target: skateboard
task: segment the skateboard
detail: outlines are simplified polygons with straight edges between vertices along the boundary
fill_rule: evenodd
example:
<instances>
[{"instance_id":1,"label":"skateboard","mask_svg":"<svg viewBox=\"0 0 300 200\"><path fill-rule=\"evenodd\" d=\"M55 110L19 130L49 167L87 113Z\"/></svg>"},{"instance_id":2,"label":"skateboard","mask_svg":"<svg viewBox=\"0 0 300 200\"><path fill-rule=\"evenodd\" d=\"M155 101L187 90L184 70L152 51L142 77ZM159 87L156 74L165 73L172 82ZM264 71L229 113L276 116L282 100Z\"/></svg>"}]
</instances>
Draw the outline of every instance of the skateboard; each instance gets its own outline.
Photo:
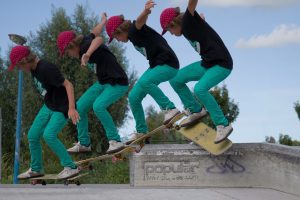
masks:
<instances>
[{"instance_id":1,"label":"skateboard","mask_svg":"<svg viewBox=\"0 0 300 200\"><path fill-rule=\"evenodd\" d=\"M126 146L126 147L119 151L114 153L101 155L99 156L87 159L75 162L76 165L80 166L84 164L89 163L89 164L93 162L107 159L111 158L113 163L114 163L119 160L125 160L125 157L126 155L135 151L135 148L130 146Z\"/></svg>"},{"instance_id":2,"label":"skateboard","mask_svg":"<svg viewBox=\"0 0 300 200\"><path fill-rule=\"evenodd\" d=\"M24 37L16 34L10 34L8 35L10 40L16 44L20 45L24 45L27 41L28 40Z\"/></svg>"},{"instance_id":3,"label":"skateboard","mask_svg":"<svg viewBox=\"0 0 300 200\"><path fill-rule=\"evenodd\" d=\"M160 132L161 131L165 129L170 129L175 128L174 124L178 121L182 119L185 115L183 113L179 113L181 114L178 114L167 124L161 126L155 129L139 138L130 143L129 146L138 145L135 149L135 152L138 153L139 153L141 149L142 149L145 144L145 140L146 140L155 134Z\"/></svg>"},{"instance_id":4,"label":"skateboard","mask_svg":"<svg viewBox=\"0 0 300 200\"><path fill-rule=\"evenodd\" d=\"M33 185L42 184L40 185L45 185L47 184L47 180L52 180L62 182L65 184L63 185L68 185L73 183L77 185L77 186L81 185L80 181L78 179L85 176L89 174L89 172L84 172L86 173L80 173L77 175L76 176L65 179L59 179L57 176L57 174L45 174L44 176L32 178L29 179L31 184ZM93 170L93 166L89 164L88 165L84 165L78 166L81 172L85 170L91 171Z\"/></svg>"},{"instance_id":5,"label":"skateboard","mask_svg":"<svg viewBox=\"0 0 300 200\"><path fill-rule=\"evenodd\" d=\"M73 177L65 179L58 179L57 174L47 174L41 177L38 177L29 179L32 185L38 185L36 184L46 185L48 180L61 181L63 181L64 185L68 185L73 183L79 186L81 185L80 181L78 179L85 176L89 174L88 172L84 173L81 173Z\"/></svg>"},{"instance_id":6,"label":"skateboard","mask_svg":"<svg viewBox=\"0 0 300 200\"><path fill-rule=\"evenodd\" d=\"M182 124L183 124L185 119L184 120L183 119L179 125L175 125L175 129L179 131L182 135L196 144L200 146L207 151L213 155L220 155L227 151L227 150L231 148L232 144L232 140L226 139L220 143L215 145L214 140L217 134L216 131L205 124L201 122L199 122L193 125L191 125L187 127L181 127L180 124Z\"/></svg>"},{"instance_id":7,"label":"skateboard","mask_svg":"<svg viewBox=\"0 0 300 200\"><path fill-rule=\"evenodd\" d=\"M144 144L145 140L164 129L170 129L174 128L174 124L183 117L184 117L184 114L179 113L181 114L176 115L169 123L161 126L157 128L137 139L132 142L128 145L127 145L121 150L117 152L109 154L105 154L97 157L87 159L75 162L78 166L88 163L90 163L106 159L112 159L112 162L115 163L118 161L122 160L126 160L126 156L130 153L136 152L137 154L144 146Z\"/></svg>"}]
</instances>

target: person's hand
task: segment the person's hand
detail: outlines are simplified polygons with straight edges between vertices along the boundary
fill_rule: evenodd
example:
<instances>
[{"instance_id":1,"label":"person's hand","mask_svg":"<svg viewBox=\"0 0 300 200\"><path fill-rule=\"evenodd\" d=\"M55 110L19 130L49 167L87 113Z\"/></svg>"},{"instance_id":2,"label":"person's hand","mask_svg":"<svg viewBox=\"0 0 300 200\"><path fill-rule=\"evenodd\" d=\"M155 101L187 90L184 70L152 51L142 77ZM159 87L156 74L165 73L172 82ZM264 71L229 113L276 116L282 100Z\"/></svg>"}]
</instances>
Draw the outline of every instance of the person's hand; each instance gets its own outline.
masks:
<instances>
[{"instance_id":1,"label":"person's hand","mask_svg":"<svg viewBox=\"0 0 300 200\"><path fill-rule=\"evenodd\" d=\"M84 54L83 55L81 59L81 66L87 66L87 65L89 61L90 55L86 53Z\"/></svg>"},{"instance_id":2,"label":"person's hand","mask_svg":"<svg viewBox=\"0 0 300 200\"><path fill-rule=\"evenodd\" d=\"M205 16L204 13L200 13L200 17L204 20L205 20Z\"/></svg>"},{"instance_id":3,"label":"person's hand","mask_svg":"<svg viewBox=\"0 0 300 200\"><path fill-rule=\"evenodd\" d=\"M75 125L80 121L80 117L76 109L72 108L70 108L68 112L68 116L70 120L71 119L73 124Z\"/></svg>"},{"instance_id":4,"label":"person's hand","mask_svg":"<svg viewBox=\"0 0 300 200\"><path fill-rule=\"evenodd\" d=\"M153 0L148 0L145 5L145 10L149 13L151 13L152 7L153 9L156 4Z\"/></svg>"},{"instance_id":5,"label":"person's hand","mask_svg":"<svg viewBox=\"0 0 300 200\"><path fill-rule=\"evenodd\" d=\"M106 24L107 22L107 14L105 12L101 14L101 23Z\"/></svg>"}]
</instances>

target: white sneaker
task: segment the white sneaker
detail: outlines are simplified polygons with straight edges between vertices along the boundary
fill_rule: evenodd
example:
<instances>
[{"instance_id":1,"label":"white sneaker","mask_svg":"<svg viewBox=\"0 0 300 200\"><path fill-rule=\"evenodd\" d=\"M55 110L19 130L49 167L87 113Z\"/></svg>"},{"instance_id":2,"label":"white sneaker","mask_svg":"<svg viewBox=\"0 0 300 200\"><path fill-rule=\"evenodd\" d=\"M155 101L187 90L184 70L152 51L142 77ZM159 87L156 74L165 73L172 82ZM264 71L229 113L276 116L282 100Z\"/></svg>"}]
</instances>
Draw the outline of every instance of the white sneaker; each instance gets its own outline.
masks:
<instances>
[{"instance_id":1,"label":"white sneaker","mask_svg":"<svg viewBox=\"0 0 300 200\"><path fill-rule=\"evenodd\" d=\"M184 110L183 112L187 117L188 115L187 119L183 120L181 124L179 125L182 127L186 127L192 125L197 122L201 119L205 117L208 113L205 108L201 108L203 109L199 112L195 113L191 113L189 109Z\"/></svg>"},{"instance_id":2,"label":"white sneaker","mask_svg":"<svg viewBox=\"0 0 300 200\"><path fill-rule=\"evenodd\" d=\"M133 133L128 136L128 141L127 139L126 145L128 145L132 143L134 141L146 134L147 133L140 133L134 132L136 133Z\"/></svg>"},{"instance_id":3,"label":"white sneaker","mask_svg":"<svg viewBox=\"0 0 300 200\"><path fill-rule=\"evenodd\" d=\"M75 145L67 150L69 153L84 153L91 152L91 145L90 145L87 147L83 145L80 144L80 142L76 143L73 144Z\"/></svg>"},{"instance_id":4,"label":"white sneaker","mask_svg":"<svg viewBox=\"0 0 300 200\"><path fill-rule=\"evenodd\" d=\"M222 125L217 126L217 134L216 138L214 142L216 144L221 143L223 141L232 133L233 129L231 125L231 124L225 127Z\"/></svg>"},{"instance_id":5,"label":"white sneaker","mask_svg":"<svg viewBox=\"0 0 300 200\"><path fill-rule=\"evenodd\" d=\"M60 172L57 176L58 179L66 179L71 178L78 175L80 171L79 171L78 167L75 169L73 169L69 167L64 167L64 170Z\"/></svg>"},{"instance_id":6,"label":"white sneaker","mask_svg":"<svg viewBox=\"0 0 300 200\"><path fill-rule=\"evenodd\" d=\"M180 114L180 111L179 110L175 108L176 109L165 110L163 111L164 115L164 120L163 124L165 125L169 123L176 115Z\"/></svg>"},{"instance_id":7,"label":"white sneaker","mask_svg":"<svg viewBox=\"0 0 300 200\"><path fill-rule=\"evenodd\" d=\"M32 171L31 168L30 169L23 173L18 175L17 177L19 180L23 180L32 178L37 177L41 177L45 175L42 173Z\"/></svg>"},{"instance_id":8,"label":"white sneaker","mask_svg":"<svg viewBox=\"0 0 300 200\"><path fill-rule=\"evenodd\" d=\"M112 141L109 141L109 148L106 153L113 153L123 149L124 148L124 144L122 142L118 142L114 140L110 140Z\"/></svg>"}]
</instances>

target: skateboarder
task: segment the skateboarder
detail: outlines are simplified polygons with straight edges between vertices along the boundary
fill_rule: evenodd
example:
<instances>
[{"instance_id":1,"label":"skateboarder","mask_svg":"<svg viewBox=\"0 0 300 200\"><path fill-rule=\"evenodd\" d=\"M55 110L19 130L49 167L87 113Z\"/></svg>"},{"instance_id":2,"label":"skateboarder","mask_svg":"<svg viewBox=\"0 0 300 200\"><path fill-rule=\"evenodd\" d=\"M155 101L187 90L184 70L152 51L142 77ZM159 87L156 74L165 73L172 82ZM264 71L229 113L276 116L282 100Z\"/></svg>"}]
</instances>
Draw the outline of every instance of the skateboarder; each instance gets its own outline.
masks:
<instances>
[{"instance_id":1,"label":"skateboarder","mask_svg":"<svg viewBox=\"0 0 300 200\"><path fill-rule=\"evenodd\" d=\"M146 3L145 8L137 19L133 21L125 20L123 15L111 17L108 21L106 27L106 31L110 38L110 43L114 38L118 41L127 43L129 40L139 52L146 57L149 62L150 67L144 73L137 82L132 90L129 94L129 102L136 124L136 132L129 135L127 144L140 137L148 132L148 128L146 124L143 108L141 103L147 94L151 95L158 104L165 114L164 123L165 125L180 112L164 93L161 90L158 86L160 83L168 81L175 77L178 71L179 63L177 57L165 39L158 33L146 24L149 14L150 16L151 10L156 4L151 0Z\"/></svg>"},{"instance_id":2,"label":"skateboarder","mask_svg":"<svg viewBox=\"0 0 300 200\"><path fill-rule=\"evenodd\" d=\"M44 104L35 119L29 131L28 136L29 146L31 157L31 162L29 170L19 175L17 179L27 179L35 177L44 176L42 160L42 150L40 141L42 137L53 152L59 157L61 165L64 167L63 171L58 174L58 179L63 179L75 176L79 173L79 170L72 160L64 146L60 141L57 136L66 124L69 117L75 125L79 120L79 115L75 109L75 105L73 85L66 79L63 76L60 72L57 66L45 60L40 59L31 51L29 47L23 46L16 46L11 50L10 57L11 64L9 68L10 71L14 69L16 65L22 70L26 72L31 73L34 78L40 82L46 91L44 99Z\"/></svg>"},{"instance_id":3,"label":"skateboarder","mask_svg":"<svg viewBox=\"0 0 300 200\"><path fill-rule=\"evenodd\" d=\"M168 30L172 35L179 36L183 35L189 41L192 46L201 56L202 60L191 64L185 67L178 72L177 76L170 81L171 85L177 93L186 108L188 108L191 114L190 117L192 121L194 117L198 118L206 115L206 108L217 128L217 135L215 139L215 143L220 143L230 135L233 129L224 115L218 104L214 98L209 92L210 89L218 84L228 77L232 70L233 66L233 62L230 54L219 35L211 27L198 13L195 9L199 0L189 0L188 7L184 13L181 13L179 8L167 8L161 13L160 20L164 35ZM194 88L194 93L203 105L199 104L187 86L186 83L192 81L198 81Z\"/></svg>"},{"instance_id":4,"label":"skateboarder","mask_svg":"<svg viewBox=\"0 0 300 200\"><path fill-rule=\"evenodd\" d=\"M80 115L81 119L77 125L78 133L78 143L68 149L68 152L74 153L91 152L91 143L88 131L88 111L93 108L96 115L104 127L109 143L109 148L106 153L112 153L119 150L125 146L121 142L120 136L111 116L107 109L111 105L125 95L128 90L128 79L126 74L118 62L113 53L109 50L107 46L103 44L103 39L100 35L107 21L106 14L103 14L101 22L94 28L90 34L85 36L77 35L72 31L65 31L59 34L57 40L57 44L61 55L65 54L73 58L81 59L82 65L86 65L87 63L94 68L93 70L96 74L98 81L93 84L80 98L77 103L77 108Z\"/></svg>"}]
</instances>

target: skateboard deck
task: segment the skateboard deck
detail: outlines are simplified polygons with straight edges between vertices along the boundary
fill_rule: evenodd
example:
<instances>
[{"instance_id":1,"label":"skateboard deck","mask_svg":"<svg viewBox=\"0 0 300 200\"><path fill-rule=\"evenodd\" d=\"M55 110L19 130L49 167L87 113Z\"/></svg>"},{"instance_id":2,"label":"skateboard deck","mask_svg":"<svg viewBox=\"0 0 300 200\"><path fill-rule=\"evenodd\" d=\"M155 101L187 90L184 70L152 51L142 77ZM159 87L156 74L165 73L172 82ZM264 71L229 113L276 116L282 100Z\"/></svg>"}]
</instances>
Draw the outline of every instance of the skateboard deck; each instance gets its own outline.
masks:
<instances>
[{"instance_id":1,"label":"skateboard deck","mask_svg":"<svg viewBox=\"0 0 300 200\"><path fill-rule=\"evenodd\" d=\"M10 40L16 44L20 45L24 45L27 41L28 40L24 37L16 34L10 34L8 35Z\"/></svg>"},{"instance_id":2,"label":"skateboard deck","mask_svg":"<svg viewBox=\"0 0 300 200\"><path fill-rule=\"evenodd\" d=\"M67 185L73 183L79 186L81 184L79 180L76 179L78 179L85 176L89 174L88 172L86 173L81 173L73 177L65 179L59 179L57 176L57 174L47 174L41 177L38 177L29 179L32 185L35 185L40 184L45 185L47 184L47 180L51 180L60 181L64 182L64 185Z\"/></svg>"},{"instance_id":3,"label":"skateboard deck","mask_svg":"<svg viewBox=\"0 0 300 200\"><path fill-rule=\"evenodd\" d=\"M146 139L151 137L153 135L167 128L167 129L171 129L174 128L174 124L185 116L183 113L181 113L177 115L167 124L166 125L162 125L146 134L130 143L129 146L139 144L143 144Z\"/></svg>"},{"instance_id":4,"label":"skateboard deck","mask_svg":"<svg viewBox=\"0 0 300 200\"><path fill-rule=\"evenodd\" d=\"M99 156L75 162L78 166L80 166L87 163L91 163L93 162L102 160L111 158L113 162L114 162L118 160L124 160L125 156L126 155L130 153L135 151L135 148L130 146L126 146L126 147L119 151L114 153L101 155Z\"/></svg>"},{"instance_id":5,"label":"skateboard deck","mask_svg":"<svg viewBox=\"0 0 300 200\"><path fill-rule=\"evenodd\" d=\"M175 128L185 137L201 147L210 153L214 155L220 155L227 151L232 145L232 142L228 139L226 139L222 142L218 144L214 144L214 140L217 134L216 131L205 124L201 122L194 125L186 127L180 127L180 125L179 125Z\"/></svg>"},{"instance_id":6,"label":"skateboard deck","mask_svg":"<svg viewBox=\"0 0 300 200\"><path fill-rule=\"evenodd\" d=\"M173 128L173 125L185 115L183 114L177 114L168 124L164 125L163 125L153 130L141 137L135 140L128 145L127 145L121 150L117 152L109 154L105 154L97 157L87 159L75 162L79 166L84 164L102 160L111 158L114 163L120 160L124 160L125 159L127 154L134 152L138 152L142 149L144 145L144 141L148 138L164 129L168 128L169 129ZM138 145L137 147L135 146Z\"/></svg>"}]
</instances>

